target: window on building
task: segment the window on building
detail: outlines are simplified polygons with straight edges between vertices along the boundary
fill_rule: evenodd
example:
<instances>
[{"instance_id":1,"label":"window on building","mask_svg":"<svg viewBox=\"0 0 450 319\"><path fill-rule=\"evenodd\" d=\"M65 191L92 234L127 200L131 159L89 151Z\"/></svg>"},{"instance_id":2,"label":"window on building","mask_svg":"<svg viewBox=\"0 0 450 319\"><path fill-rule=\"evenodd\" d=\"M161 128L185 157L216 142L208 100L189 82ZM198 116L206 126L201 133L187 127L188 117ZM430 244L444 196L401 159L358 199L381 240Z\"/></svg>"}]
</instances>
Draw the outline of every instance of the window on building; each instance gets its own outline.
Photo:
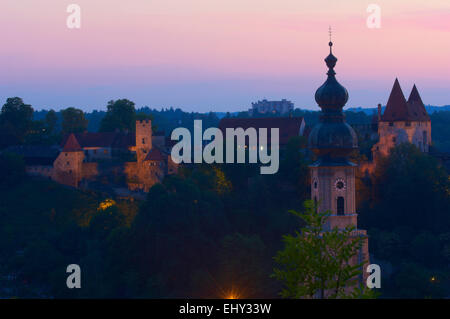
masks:
<instances>
[{"instance_id":1,"label":"window on building","mask_svg":"<svg viewBox=\"0 0 450 319\"><path fill-rule=\"evenodd\" d=\"M108 154L108 150L106 149L104 149L104 154Z\"/></svg>"},{"instance_id":2,"label":"window on building","mask_svg":"<svg viewBox=\"0 0 450 319\"><path fill-rule=\"evenodd\" d=\"M70 165L70 162L68 161L65 163L68 165Z\"/></svg>"},{"instance_id":3,"label":"window on building","mask_svg":"<svg viewBox=\"0 0 450 319\"><path fill-rule=\"evenodd\" d=\"M344 211L345 203L344 197L341 196L337 198L337 215L344 215Z\"/></svg>"},{"instance_id":4,"label":"window on building","mask_svg":"<svg viewBox=\"0 0 450 319\"><path fill-rule=\"evenodd\" d=\"M142 138L142 144L145 144L145 138Z\"/></svg>"},{"instance_id":5,"label":"window on building","mask_svg":"<svg viewBox=\"0 0 450 319\"><path fill-rule=\"evenodd\" d=\"M393 126L393 122L389 122L389 126Z\"/></svg>"},{"instance_id":6,"label":"window on building","mask_svg":"<svg viewBox=\"0 0 450 319\"><path fill-rule=\"evenodd\" d=\"M426 144L427 142L427 131L423 131L423 143Z\"/></svg>"},{"instance_id":7,"label":"window on building","mask_svg":"<svg viewBox=\"0 0 450 319\"><path fill-rule=\"evenodd\" d=\"M408 127L412 125L411 124L410 122L406 122L405 125L406 126Z\"/></svg>"},{"instance_id":8,"label":"window on building","mask_svg":"<svg viewBox=\"0 0 450 319\"><path fill-rule=\"evenodd\" d=\"M396 137L392 137L392 142L395 143L396 143Z\"/></svg>"}]
</instances>

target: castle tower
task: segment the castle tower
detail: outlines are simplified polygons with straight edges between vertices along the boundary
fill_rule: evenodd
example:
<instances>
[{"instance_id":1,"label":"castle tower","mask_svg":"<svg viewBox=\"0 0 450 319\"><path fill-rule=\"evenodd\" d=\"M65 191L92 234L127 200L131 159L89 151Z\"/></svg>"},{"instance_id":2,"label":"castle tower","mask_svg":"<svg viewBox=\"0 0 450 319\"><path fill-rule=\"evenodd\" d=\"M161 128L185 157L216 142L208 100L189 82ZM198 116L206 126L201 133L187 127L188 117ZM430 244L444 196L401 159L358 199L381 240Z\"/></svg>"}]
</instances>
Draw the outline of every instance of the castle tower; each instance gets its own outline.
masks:
<instances>
[{"instance_id":1,"label":"castle tower","mask_svg":"<svg viewBox=\"0 0 450 319\"><path fill-rule=\"evenodd\" d=\"M378 143L373 146L372 151L376 163L380 156L387 156L392 148L401 143L407 142L415 145L424 152L428 152L431 144L431 122L416 86L415 84L407 101L397 79L396 79L389 97L384 113L378 123L378 131L379 139Z\"/></svg>"},{"instance_id":2,"label":"castle tower","mask_svg":"<svg viewBox=\"0 0 450 319\"><path fill-rule=\"evenodd\" d=\"M54 168L53 179L59 183L75 187L77 187L82 178L82 165L84 158L84 153L78 141L72 132L68 138L62 151L55 160L54 164Z\"/></svg>"},{"instance_id":3,"label":"castle tower","mask_svg":"<svg viewBox=\"0 0 450 319\"><path fill-rule=\"evenodd\" d=\"M152 129L151 120L136 120L136 149L137 159L138 163L143 163L147 155L152 148Z\"/></svg>"},{"instance_id":4,"label":"castle tower","mask_svg":"<svg viewBox=\"0 0 450 319\"><path fill-rule=\"evenodd\" d=\"M325 61L328 68L327 79L323 85L316 90L315 99L321 109L320 123L313 128L309 137L309 148L317 155L317 161L310 166L311 184L311 196L313 201L317 203L319 212L330 211L331 214L327 221L325 229L329 230L336 227L341 228L348 226L357 226L357 218L355 202L355 173L357 165L348 160L350 153L358 148L356 135L352 127L346 123L342 109L348 100L348 91L336 80L334 68L338 59L332 53L332 42L329 42L330 54L326 57ZM360 262L369 260L367 238L358 258ZM366 231L356 229L355 236L367 237Z\"/></svg>"}]
</instances>

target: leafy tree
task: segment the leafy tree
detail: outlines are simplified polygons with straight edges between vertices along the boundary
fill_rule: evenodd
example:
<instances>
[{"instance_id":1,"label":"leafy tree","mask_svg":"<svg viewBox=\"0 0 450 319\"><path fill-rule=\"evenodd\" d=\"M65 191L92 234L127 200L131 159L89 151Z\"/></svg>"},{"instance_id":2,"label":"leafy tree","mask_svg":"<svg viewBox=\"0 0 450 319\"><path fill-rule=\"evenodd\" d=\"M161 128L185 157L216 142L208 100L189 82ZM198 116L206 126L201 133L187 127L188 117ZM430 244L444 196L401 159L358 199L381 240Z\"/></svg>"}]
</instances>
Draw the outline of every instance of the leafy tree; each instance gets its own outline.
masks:
<instances>
[{"instance_id":1,"label":"leafy tree","mask_svg":"<svg viewBox=\"0 0 450 319\"><path fill-rule=\"evenodd\" d=\"M48 133L50 134L54 134L56 130L58 118L56 113L54 110L50 110L45 116L45 125Z\"/></svg>"},{"instance_id":2,"label":"leafy tree","mask_svg":"<svg viewBox=\"0 0 450 319\"><path fill-rule=\"evenodd\" d=\"M11 153L0 153L0 189L5 189L14 187L22 182L25 177L25 163L21 157Z\"/></svg>"},{"instance_id":3,"label":"leafy tree","mask_svg":"<svg viewBox=\"0 0 450 319\"><path fill-rule=\"evenodd\" d=\"M371 207L361 210L361 224L368 228L375 227L387 230L391 230L399 225L408 226L416 230L427 230L441 232L450 231L450 217L448 207L450 207L450 180L446 171L433 157L421 152L415 145L404 143L392 149L389 156L381 160L377 165L372 185Z\"/></svg>"},{"instance_id":4,"label":"leafy tree","mask_svg":"<svg viewBox=\"0 0 450 319\"><path fill-rule=\"evenodd\" d=\"M325 232L325 223L331 212L318 212L312 201L304 201L305 212L289 211L300 218L307 224L294 235L284 235L285 248L277 253L275 261L279 264L279 268L275 268L273 276L282 282L285 287L280 294L286 298L328 298L373 297L374 293L363 286L358 287L358 278L361 273L363 263L353 263L349 262L356 257L362 246L365 238L360 236L353 236L352 232L356 229L352 226L348 226L343 229L335 228Z\"/></svg>"},{"instance_id":5,"label":"leafy tree","mask_svg":"<svg viewBox=\"0 0 450 319\"><path fill-rule=\"evenodd\" d=\"M86 131L88 125L88 121L85 118L84 114L82 110L71 107L61 111L62 119L62 131L64 134L75 133L80 133Z\"/></svg>"},{"instance_id":6,"label":"leafy tree","mask_svg":"<svg viewBox=\"0 0 450 319\"><path fill-rule=\"evenodd\" d=\"M109 132L117 130L122 131L133 131L135 127L136 114L134 102L126 99L115 100L109 101L107 107L107 112L101 123L100 130L104 132Z\"/></svg>"},{"instance_id":7,"label":"leafy tree","mask_svg":"<svg viewBox=\"0 0 450 319\"><path fill-rule=\"evenodd\" d=\"M21 98L17 97L8 98L1 110L0 117L0 132L2 141L0 142L1 146L5 146L23 142L24 137L31 128L32 123L33 111L32 105L25 104Z\"/></svg>"}]
</instances>

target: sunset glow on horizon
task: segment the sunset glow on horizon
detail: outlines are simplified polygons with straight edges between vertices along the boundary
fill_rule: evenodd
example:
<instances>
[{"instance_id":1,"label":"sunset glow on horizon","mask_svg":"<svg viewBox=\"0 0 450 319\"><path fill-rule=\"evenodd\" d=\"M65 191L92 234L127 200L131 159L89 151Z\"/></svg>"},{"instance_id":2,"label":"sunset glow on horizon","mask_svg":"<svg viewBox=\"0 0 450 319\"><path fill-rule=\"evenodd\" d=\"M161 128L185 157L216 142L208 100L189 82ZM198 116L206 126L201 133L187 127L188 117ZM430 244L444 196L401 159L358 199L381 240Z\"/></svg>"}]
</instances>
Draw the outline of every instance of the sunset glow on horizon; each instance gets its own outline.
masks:
<instances>
[{"instance_id":1,"label":"sunset glow on horizon","mask_svg":"<svg viewBox=\"0 0 450 319\"><path fill-rule=\"evenodd\" d=\"M328 0L303 1L285 0L133 0L128 2L116 0L41 0L38 7L33 0L3 0L0 9L3 47L0 53L0 101L2 105L8 97L19 96L36 109L49 108L59 109L72 106L86 110L105 109L108 100L122 98L132 99L138 107L179 107L187 111L238 111L247 109L255 100L285 98L293 101L296 107L318 110L313 94L325 79L326 67L323 60L328 53L328 26L333 28L333 52L338 59L336 70L338 80L349 90L350 98L346 107L374 107L379 103L385 104L396 76L407 96L415 82L425 104L440 105L450 104L450 4L448 0L410 1L392 0L367 1L355 0L338 1ZM66 28L67 5L75 3L81 6L81 30ZM381 7L381 29L368 29L366 7L373 2Z\"/></svg>"}]
</instances>

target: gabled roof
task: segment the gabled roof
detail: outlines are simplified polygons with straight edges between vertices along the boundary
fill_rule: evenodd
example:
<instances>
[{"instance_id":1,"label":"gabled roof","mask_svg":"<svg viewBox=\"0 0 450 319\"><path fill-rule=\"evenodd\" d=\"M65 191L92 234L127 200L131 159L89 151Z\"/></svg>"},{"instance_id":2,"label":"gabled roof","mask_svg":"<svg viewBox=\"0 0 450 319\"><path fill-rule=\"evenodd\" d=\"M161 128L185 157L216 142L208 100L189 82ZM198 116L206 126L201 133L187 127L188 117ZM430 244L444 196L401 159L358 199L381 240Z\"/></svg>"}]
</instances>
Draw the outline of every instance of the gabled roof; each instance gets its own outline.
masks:
<instances>
[{"instance_id":1,"label":"gabled roof","mask_svg":"<svg viewBox=\"0 0 450 319\"><path fill-rule=\"evenodd\" d=\"M291 137L298 136L300 135L300 131L303 120L303 117L271 117L269 118L222 118L219 124L219 127L224 135L225 136L226 132L226 128L237 128L241 127L245 130L252 127L257 130L261 128L267 128L268 142L269 144L271 140L271 128L279 128L279 143L282 145L286 145Z\"/></svg>"},{"instance_id":2,"label":"gabled roof","mask_svg":"<svg viewBox=\"0 0 450 319\"><path fill-rule=\"evenodd\" d=\"M415 84L414 84L413 88L410 94L409 98L407 102L410 109L410 112L413 117L418 121L429 121L430 119L428 114L423 103L419 93Z\"/></svg>"},{"instance_id":3,"label":"gabled roof","mask_svg":"<svg viewBox=\"0 0 450 319\"><path fill-rule=\"evenodd\" d=\"M112 148L121 148L126 149L131 146L135 146L135 133L109 132L86 132L74 134L79 144L83 148L89 147ZM63 140L62 146L63 144L64 146L70 136L66 136Z\"/></svg>"},{"instance_id":4,"label":"gabled roof","mask_svg":"<svg viewBox=\"0 0 450 319\"><path fill-rule=\"evenodd\" d=\"M410 117L407 103L399 83L398 79L396 79L388 100L384 113L382 116L381 120L390 122L395 121L406 121L410 120Z\"/></svg>"},{"instance_id":5,"label":"gabled roof","mask_svg":"<svg viewBox=\"0 0 450 319\"><path fill-rule=\"evenodd\" d=\"M164 161L165 158L164 157L162 153L157 147L153 147L149 152L146 157L144 161Z\"/></svg>"},{"instance_id":6,"label":"gabled roof","mask_svg":"<svg viewBox=\"0 0 450 319\"><path fill-rule=\"evenodd\" d=\"M82 151L81 147L74 134L72 134L74 133L70 134L64 146L63 151L64 152L75 152Z\"/></svg>"}]
</instances>

